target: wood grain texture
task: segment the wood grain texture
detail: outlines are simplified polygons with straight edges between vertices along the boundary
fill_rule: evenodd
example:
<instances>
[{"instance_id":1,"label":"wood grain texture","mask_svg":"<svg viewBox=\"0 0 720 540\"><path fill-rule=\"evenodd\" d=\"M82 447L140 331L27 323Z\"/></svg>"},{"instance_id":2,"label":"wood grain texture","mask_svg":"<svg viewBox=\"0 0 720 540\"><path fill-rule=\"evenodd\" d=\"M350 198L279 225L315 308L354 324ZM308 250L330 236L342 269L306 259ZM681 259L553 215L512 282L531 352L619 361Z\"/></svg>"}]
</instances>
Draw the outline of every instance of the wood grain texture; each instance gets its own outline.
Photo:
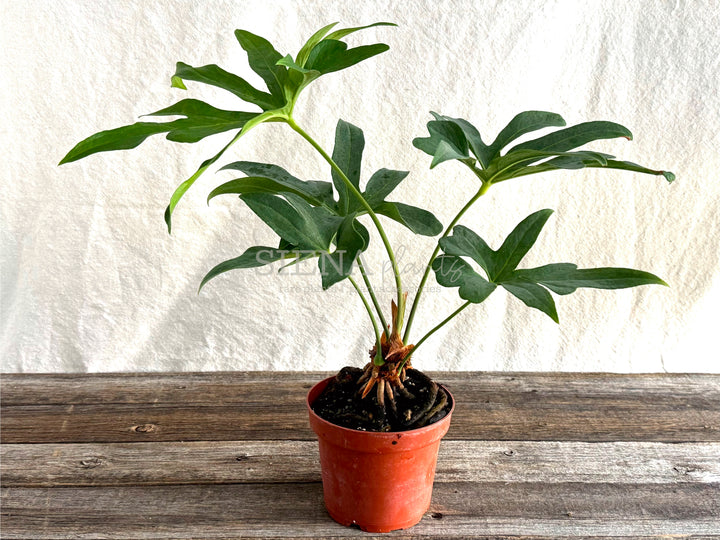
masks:
<instances>
[{"instance_id":1,"label":"wood grain texture","mask_svg":"<svg viewBox=\"0 0 720 540\"><path fill-rule=\"evenodd\" d=\"M0 379L0 402L1 406L22 405L67 405L109 403L197 404L242 403L255 397L262 398L270 385L280 386L284 392L277 398L294 401L297 394L303 395L316 382L334 373L328 372L224 372L180 373L19 374L1 374ZM716 404L720 399L720 376L711 374L626 374L604 373L544 373L540 372L510 373L484 372L426 372L429 376L444 384L471 394L492 393L519 395L533 392L561 396L615 396L651 398L707 400ZM246 395L238 394L238 387L247 389Z\"/></svg>"},{"instance_id":2,"label":"wood grain texture","mask_svg":"<svg viewBox=\"0 0 720 540\"><path fill-rule=\"evenodd\" d=\"M0 383L2 506L0 517L3 538L26 539L94 538L376 538L355 529L341 527L328 518L323 506L316 443L308 427L304 401L307 390L327 373L209 373L53 375L3 375ZM521 540L639 538L720 539L720 376L514 373L432 373L433 377L449 387L458 401L452 426L441 446L433 502L423 521L416 527L377 538L477 538Z\"/></svg>"},{"instance_id":3,"label":"wood grain texture","mask_svg":"<svg viewBox=\"0 0 720 540\"><path fill-rule=\"evenodd\" d=\"M308 441L224 441L220 442L77 444L13 444L0 446L0 469L5 487L98 486L246 483L292 483L315 482L320 480L317 443ZM615 443L539 442L453 441L443 440L437 466L437 482L533 482L556 483L570 482L631 484L720 483L720 443L685 443L679 444L627 442Z\"/></svg>"},{"instance_id":4,"label":"wood grain texture","mask_svg":"<svg viewBox=\"0 0 720 540\"><path fill-rule=\"evenodd\" d=\"M38 376L4 376L2 383L3 421L0 438L5 443L195 441L212 440L314 440L305 418L304 401L308 388L326 374L285 373L213 374ZM457 404L449 439L595 441L720 442L720 377L711 375L614 375L592 374L476 374L431 374L453 391Z\"/></svg>"},{"instance_id":5,"label":"wood grain texture","mask_svg":"<svg viewBox=\"0 0 720 540\"><path fill-rule=\"evenodd\" d=\"M281 537L289 533L295 537L324 538L338 536L362 536L331 522L323 508L321 483L257 484L80 488L17 488L4 491L2 509L5 538L210 538L236 535L240 537ZM715 534L720 530L720 502L717 484L650 485L563 483L550 484L536 483L473 482L469 483L438 483L431 507L422 522L412 529L414 535L444 538L491 535L624 536Z\"/></svg>"}]
</instances>

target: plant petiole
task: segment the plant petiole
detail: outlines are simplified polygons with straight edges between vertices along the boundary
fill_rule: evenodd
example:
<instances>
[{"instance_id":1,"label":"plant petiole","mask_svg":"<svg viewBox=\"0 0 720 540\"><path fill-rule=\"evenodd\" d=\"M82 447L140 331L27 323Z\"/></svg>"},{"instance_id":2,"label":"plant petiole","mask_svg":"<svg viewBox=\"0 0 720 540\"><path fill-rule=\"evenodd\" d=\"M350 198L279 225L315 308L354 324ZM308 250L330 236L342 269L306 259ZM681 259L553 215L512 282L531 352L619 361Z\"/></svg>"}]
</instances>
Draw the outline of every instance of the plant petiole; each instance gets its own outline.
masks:
<instances>
[{"instance_id":1,"label":"plant petiole","mask_svg":"<svg viewBox=\"0 0 720 540\"><path fill-rule=\"evenodd\" d=\"M440 250L440 239L447 237L465 213L480 197L486 193L492 182L483 180L478 173L480 172L471 164L465 163L482 181L482 185L478 191L461 209L443 233L429 259L411 307L403 337L403 342L408 343L410 332L416 311L419 305L419 301L432 268L432 265Z\"/></svg>"},{"instance_id":2,"label":"plant petiole","mask_svg":"<svg viewBox=\"0 0 720 540\"><path fill-rule=\"evenodd\" d=\"M398 373L401 372L407 361L418 348L433 334L441 328L466 308L472 303L468 301L463 304L445 319L423 336L413 348L402 360L397 369Z\"/></svg>"},{"instance_id":3,"label":"plant petiole","mask_svg":"<svg viewBox=\"0 0 720 540\"><path fill-rule=\"evenodd\" d=\"M291 116L285 119L289 126L314 147L325 160L338 174L350 192L356 197L370 217L374 224L379 234L384 245L391 263L396 284L398 313L397 320L393 322L399 333L402 327L403 316L405 309L405 297L403 293L400 273L392 247L382 226L377 215L367 201L343 171L326 151L307 133L296 123Z\"/></svg>"},{"instance_id":4,"label":"plant petiole","mask_svg":"<svg viewBox=\"0 0 720 540\"><path fill-rule=\"evenodd\" d=\"M371 308L365 296L362 292L357 283L350 275L348 279L353 286L360 297L371 321L376 339L376 354L373 361L376 365L380 365L384 364L384 360L382 358L382 353L381 336L374 316ZM381 364L377 364L378 360L382 362Z\"/></svg>"}]
</instances>

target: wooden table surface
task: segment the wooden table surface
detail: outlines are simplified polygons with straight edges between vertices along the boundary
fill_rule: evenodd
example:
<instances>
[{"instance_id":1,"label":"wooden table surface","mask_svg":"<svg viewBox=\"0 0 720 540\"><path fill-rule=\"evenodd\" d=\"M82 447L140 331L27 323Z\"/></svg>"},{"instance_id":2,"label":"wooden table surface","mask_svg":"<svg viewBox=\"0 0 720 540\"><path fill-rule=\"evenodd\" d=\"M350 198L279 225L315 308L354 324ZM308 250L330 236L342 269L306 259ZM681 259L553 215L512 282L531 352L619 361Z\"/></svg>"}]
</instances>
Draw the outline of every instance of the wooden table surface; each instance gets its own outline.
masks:
<instances>
[{"instance_id":1,"label":"wooden table surface","mask_svg":"<svg viewBox=\"0 0 720 540\"><path fill-rule=\"evenodd\" d=\"M311 385L328 374L320 373L232 373L1 375L2 537L7 539L84 538L372 538L370 534L335 524L324 511L315 438L309 428L303 399ZM457 404L451 427L441 446L432 505L418 526L381 537L420 538L720 538L720 375L653 374L647 375L532 373L430 373L453 392Z\"/></svg>"}]
</instances>

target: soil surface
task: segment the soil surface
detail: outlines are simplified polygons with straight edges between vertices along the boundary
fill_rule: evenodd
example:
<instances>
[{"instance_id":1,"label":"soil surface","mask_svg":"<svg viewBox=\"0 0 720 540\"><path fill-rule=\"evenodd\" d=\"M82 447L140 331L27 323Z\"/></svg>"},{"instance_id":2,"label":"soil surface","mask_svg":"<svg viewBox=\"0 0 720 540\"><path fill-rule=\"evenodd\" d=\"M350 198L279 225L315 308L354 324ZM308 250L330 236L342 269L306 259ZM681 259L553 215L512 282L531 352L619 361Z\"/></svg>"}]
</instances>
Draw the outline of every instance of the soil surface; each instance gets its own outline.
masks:
<instances>
[{"instance_id":1,"label":"soil surface","mask_svg":"<svg viewBox=\"0 0 720 540\"><path fill-rule=\"evenodd\" d=\"M452 401L448 393L423 373L414 369L407 370L407 377L403 384L409 394L403 395L396 391L392 400L385 398L385 408L378 403L376 392L372 391L362 400L360 393L360 386L357 382L363 373L362 369L351 367L344 367L328 385L312 405L312 410L322 418L334 424L356 430L381 432L410 430L434 423L446 416L452 407ZM442 405L443 399L447 402Z\"/></svg>"}]
</instances>

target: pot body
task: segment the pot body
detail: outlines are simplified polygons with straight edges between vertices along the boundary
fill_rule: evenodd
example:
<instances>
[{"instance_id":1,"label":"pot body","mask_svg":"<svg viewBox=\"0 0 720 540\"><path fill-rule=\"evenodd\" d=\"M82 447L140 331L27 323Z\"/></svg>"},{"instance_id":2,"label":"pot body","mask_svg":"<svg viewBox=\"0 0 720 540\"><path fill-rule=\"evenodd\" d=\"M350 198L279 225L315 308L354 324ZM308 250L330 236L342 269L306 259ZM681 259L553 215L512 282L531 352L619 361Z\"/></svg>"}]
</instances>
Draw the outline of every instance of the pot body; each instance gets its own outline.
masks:
<instances>
[{"instance_id":1,"label":"pot body","mask_svg":"<svg viewBox=\"0 0 720 540\"><path fill-rule=\"evenodd\" d=\"M443 419L429 426L404 432L364 432L341 427L320 418L310 407L332 378L328 378L315 385L309 392L307 399L311 427L318 437L325 506L331 517L340 524L347 526L355 524L367 532L386 532L410 527L420 521L429 507L440 440L448 430L455 401L448 392L453 409Z\"/></svg>"}]
</instances>

